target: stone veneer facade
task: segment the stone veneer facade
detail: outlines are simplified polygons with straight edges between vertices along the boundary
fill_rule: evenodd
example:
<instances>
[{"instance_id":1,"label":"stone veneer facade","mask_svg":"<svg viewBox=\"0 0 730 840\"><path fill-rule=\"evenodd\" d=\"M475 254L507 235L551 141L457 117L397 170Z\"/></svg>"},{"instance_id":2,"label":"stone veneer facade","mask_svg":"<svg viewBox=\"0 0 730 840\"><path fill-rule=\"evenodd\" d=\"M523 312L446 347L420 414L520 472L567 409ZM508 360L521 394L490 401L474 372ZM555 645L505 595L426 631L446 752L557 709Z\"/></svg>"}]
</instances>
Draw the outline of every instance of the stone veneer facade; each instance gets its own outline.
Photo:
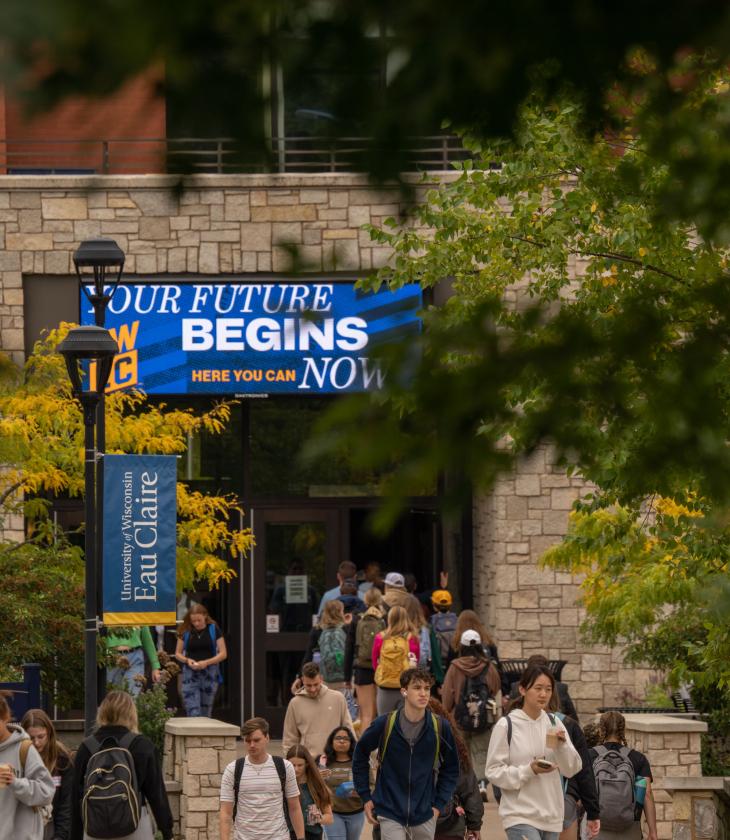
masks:
<instances>
[{"instance_id":1,"label":"stone veneer facade","mask_svg":"<svg viewBox=\"0 0 730 840\"><path fill-rule=\"evenodd\" d=\"M200 176L189 179L182 190L175 179L165 176L104 176L0 177L0 349L23 361L23 275L72 275L72 255L81 240L103 236L114 238L126 254L125 275L244 275L256 272L286 272L291 266L287 245L297 244L303 271L366 271L387 262L389 250L371 241L362 224L379 224L403 210L402 197L396 190L370 188L362 176L347 174L271 175ZM554 469L541 449L514 474L500 480L492 494L474 499L474 604L496 635L502 657L521 657L537 651L569 661L563 675L581 713L617 701L620 688L640 694L648 673L622 667L619 651L586 648L577 636L581 614L576 604L578 585L570 575L538 570L536 562L541 553L565 532L569 510L583 483ZM9 530L22 529L22 522L13 521Z\"/></svg>"}]
</instances>

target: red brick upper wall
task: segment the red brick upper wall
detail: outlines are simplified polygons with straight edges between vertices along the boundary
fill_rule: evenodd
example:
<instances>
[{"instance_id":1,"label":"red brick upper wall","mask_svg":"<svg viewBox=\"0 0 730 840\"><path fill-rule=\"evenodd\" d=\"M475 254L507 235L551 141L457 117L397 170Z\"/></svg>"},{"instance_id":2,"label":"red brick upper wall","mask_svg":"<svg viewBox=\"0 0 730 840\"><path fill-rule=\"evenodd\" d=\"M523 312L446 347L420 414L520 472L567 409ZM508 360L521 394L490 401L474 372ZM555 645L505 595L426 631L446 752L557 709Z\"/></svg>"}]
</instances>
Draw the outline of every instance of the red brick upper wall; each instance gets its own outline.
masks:
<instances>
[{"instance_id":1,"label":"red brick upper wall","mask_svg":"<svg viewBox=\"0 0 730 840\"><path fill-rule=\"evenodd\" d=\"M4 162L9 169L29 168L93 170L99 172L144 174L164 171L164 140L166 136L165 102L161 92L162 72L154 69L130 80L114 93L102 99L72 97L62 102L51 111L33 116L26 116L18 103L0 94L0 141L7 140L7 158L4 144L0 144L0 167ZM122 143L124 139L155 142ZM106 154L102 141L107 141Z\"/></svg>"}]
</instances>

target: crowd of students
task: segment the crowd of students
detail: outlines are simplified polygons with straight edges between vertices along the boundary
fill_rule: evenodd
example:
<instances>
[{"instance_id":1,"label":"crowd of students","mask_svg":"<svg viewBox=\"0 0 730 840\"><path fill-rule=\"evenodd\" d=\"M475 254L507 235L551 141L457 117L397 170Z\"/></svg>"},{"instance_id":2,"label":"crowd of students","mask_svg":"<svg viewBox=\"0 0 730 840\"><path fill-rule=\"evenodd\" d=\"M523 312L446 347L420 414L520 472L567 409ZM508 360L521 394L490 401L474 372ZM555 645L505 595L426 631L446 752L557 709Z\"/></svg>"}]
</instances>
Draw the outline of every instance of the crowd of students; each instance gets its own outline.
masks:
<instances>
[{"instance_id":1,"label":"crowd of students","mask_svg":"<svg viewBox=\"0 0 730 840\"><path fill-rule=\"evenodd\" d=\"M419 840L479 833L489 782L500 802L500 816L509 840L577 840L579 829L583 838L639 840L641 817L645 816L649 840L656 840L656 819L651 786L651 769L645 756L626 747L621 714L612 712L602 715L598 739L588 725L584 734L566 684L557 681L544 656L532 655L520 680L513 684L502 671L496 644L474 611L453 612L451 594L443 588L430 594L430 610L406 588L404 577L393 572L386 576L382 593L376 582L362 594L362 608L354 608L332 590L323 599L321 619L312 631L301 675L292 687L295 695L286 713L284 745L290 755L306 744L309 787L320 789L315 774L319 772L324 784L334 762L345 761L336 778L339 785L351 782L346 799L350 819L340 819L333 798L319 802L332 808L332 822L322 806L319 828L330 840L358 840L363 823L358 814L378 823L383 838ZM436 788L410 776L417 744L422 753L417 763L434 771ZM378 772L372 792L366 756L378 750ZM438 742L436 763L420 739L431 740L432 728ZM348 754L332 752L335 738L347 744ZM444 761L453 754L459 760L448 772ZM430 795L431 820L422 798ZM243 828L235 840L250 840ZM445 775L452 779L453 788L444 787ZM439 799L447 789L446 804ZM354 732L361 734L354 747ZM387 744L389 759L382 757Z\"/></svg>"},{"instance_id":2,"label":"crowd of students","mask_svg":"<svg viewBox=\"0 0 730 840\"><path fill-rule=\"evenodd\" d=\"M581 728L566 685L557 682L544 656L533 656L515 686L503 675L495 642L472 610L453 613L451 594L444 588L430 594L428 610L407 588L403 576L391 572L381 592L377 579L350 601L327 592L285 717L282 758L268 754L269 724L259 717L246 722L242 730L247 756L227 766L221 782L220 840L359 840L367 819L385 840L479 839L488 784L499 801L500 818L509 840L578 840L641 840L641 818L645 817L649 840L657 839L650 763L644 755L627 747L622 715L607 711L596 726ZM139 734L134 698L126 691L110 691L99 708L96 731L72 755L57 738L52 721L40 710L31 710L18 725L12 722L8 702L0 695L0 840L84 840L98 836L152 840L154 823L164 840L172 838L173 822L157 754L150 740ZM214 678L226 648L219 631L202 608L193 608L180 632L176 656L190 672L183 681L186 705L200 713L208 709L216 690L202 674Z\"/></svg>"}]
</instances>

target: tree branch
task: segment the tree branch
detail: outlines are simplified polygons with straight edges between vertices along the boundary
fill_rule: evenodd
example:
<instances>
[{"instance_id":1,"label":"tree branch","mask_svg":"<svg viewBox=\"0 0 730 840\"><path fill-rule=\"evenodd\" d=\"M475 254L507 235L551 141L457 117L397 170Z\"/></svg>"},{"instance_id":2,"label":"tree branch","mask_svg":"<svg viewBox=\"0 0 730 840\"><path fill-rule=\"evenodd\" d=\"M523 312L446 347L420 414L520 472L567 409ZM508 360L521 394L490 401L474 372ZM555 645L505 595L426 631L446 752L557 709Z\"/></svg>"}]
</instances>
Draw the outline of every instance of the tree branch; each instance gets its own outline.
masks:
<instances>
[{"instance_id":1,"label":"tree branch","mask_svg":"<svg viewBox=\"0 0 730 840\"><path fill-rule=\"evenodd\" d=\"M20 480L6 489L0 496L0 508L4 505L7 499L20 488L23 484L23 480Z\"/></svg>"}]
</instances>

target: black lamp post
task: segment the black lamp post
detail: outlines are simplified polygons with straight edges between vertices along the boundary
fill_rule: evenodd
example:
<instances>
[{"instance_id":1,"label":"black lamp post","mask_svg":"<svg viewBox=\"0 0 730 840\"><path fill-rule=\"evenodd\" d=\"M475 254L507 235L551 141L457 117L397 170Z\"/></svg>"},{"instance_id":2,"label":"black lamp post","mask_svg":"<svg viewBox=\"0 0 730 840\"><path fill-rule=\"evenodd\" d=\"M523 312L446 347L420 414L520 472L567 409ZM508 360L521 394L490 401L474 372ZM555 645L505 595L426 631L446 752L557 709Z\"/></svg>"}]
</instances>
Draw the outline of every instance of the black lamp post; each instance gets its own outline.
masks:
<instances>
[{"instance_id":1,"label":"black lamp post","mask_svg":"<svg viewBox=\"0 0 730 840\"><path fill-rule=\"evenodd\" d=\"M125 261L125 254L113 239L100 239L83 240L74 255L73 259L81 291L93 307L95 325L104 328L106 309L120 284ZM96 450L103 456L106 448L105 437L105 399L102 391L96 407ZM96 468L96 492L97 508L100 513L103 509L103 474L104 466L103 457L98 457ZM103 555L103 519L100 514L96 529L96 541L95 552L100 561ZM105 673L101 668L97 674L98 681L97 696L100 701L103 697L105 692ZM96 579L97 601L101 604L102 592L102 577L100 568Z\"/></svg>"},{"instance_id":2,"label":"black lamp post","mask_svg":"<svg viewBox=\"0 0 730 840\"><path fill-rule=\"evenodd\" d=\"M118 351L117 343L108 331L98 326L86 326L72 329L57 348L64 358L74 394L81 403L84 416L85 438L85 666L85 700L84 707L85 729L87 734L91 731L98 706L96 649L98 626L97 572L100 556L97 551L96 535L102 510L98 503L96 467L97 458L96 435L96 413L111 371L113 359ZM96 363L96 380L87 382L88 387L84 389L84 371L82 365L84 361Z\"/></svg>"}]
</instances>

